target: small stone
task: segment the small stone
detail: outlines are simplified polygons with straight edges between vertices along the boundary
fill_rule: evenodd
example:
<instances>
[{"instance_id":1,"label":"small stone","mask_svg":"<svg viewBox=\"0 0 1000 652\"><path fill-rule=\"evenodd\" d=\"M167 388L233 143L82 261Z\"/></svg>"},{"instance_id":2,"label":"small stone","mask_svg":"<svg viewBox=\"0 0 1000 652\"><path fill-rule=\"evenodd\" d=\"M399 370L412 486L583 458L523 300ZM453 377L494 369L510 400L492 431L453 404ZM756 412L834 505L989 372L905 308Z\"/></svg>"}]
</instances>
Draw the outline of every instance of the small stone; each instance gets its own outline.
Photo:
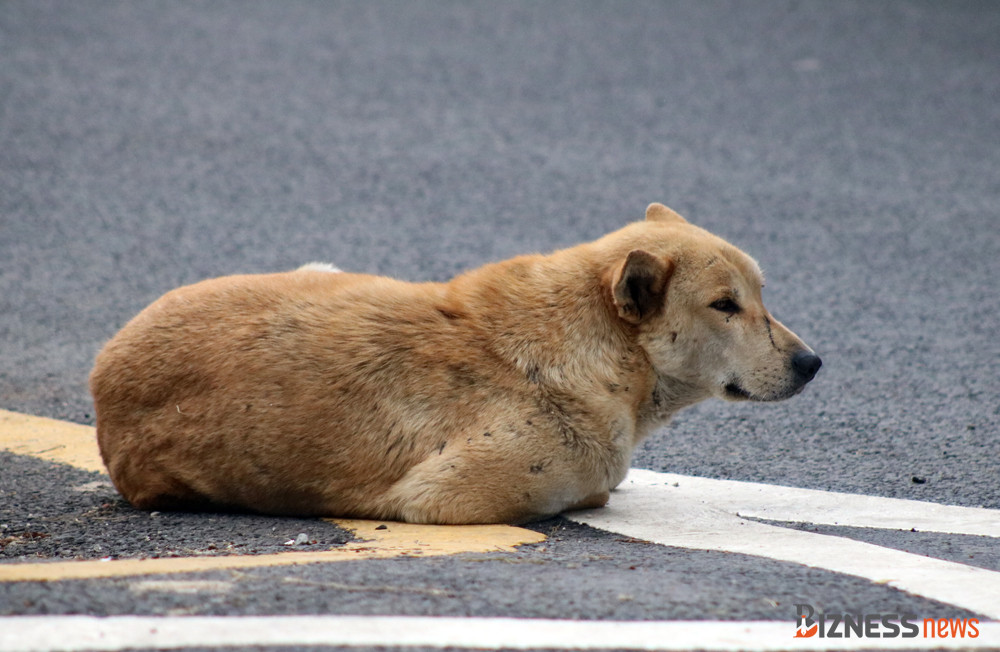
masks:
<instances>
[{"instance_id":1,"label":"small stone","mask_svg":"<svg viewBox=\"0 0 1000 652\"><path fill-rule=\"evenodd\" d=\"M923 477L914 475L915 476L911 476L911 482L914 484L919 484L921 485L926 483L927 479Z\"/></svg>"}]
</instances>

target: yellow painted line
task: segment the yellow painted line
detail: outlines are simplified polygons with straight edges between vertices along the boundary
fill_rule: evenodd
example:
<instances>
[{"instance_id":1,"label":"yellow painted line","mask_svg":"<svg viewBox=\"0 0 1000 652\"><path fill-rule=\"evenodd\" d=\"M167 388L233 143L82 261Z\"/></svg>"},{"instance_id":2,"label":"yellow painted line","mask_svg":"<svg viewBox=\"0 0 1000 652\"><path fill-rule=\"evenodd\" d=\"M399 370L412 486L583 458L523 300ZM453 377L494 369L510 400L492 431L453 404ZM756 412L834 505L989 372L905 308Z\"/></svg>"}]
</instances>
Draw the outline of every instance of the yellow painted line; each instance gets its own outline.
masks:
<instances>
[{"instance_id":1,"label":"yellow painted line","mask_svg":"<svg viewBox=\"0 0 1000 652\"><path fill-rule=\"evenodd\" d=\"M35 581L50 581L103 578L247 568L402 557L424 557L481 552L512 552L519 545L544 541L545 535L525 529L502 525L476 526L438 526L356 520L330 520L335 524L354 531L363 540L330 550L314 552L297 552L244 556L227 556L96 561L85 561L0 564L0 582ZM382 524L386 529L376 530Z\"/></svg>"},{"instance_id":2,"label":"yellow painted line","mask_svg":"<svg viewBox=\"0 0 1000 652\"><path fill-rule=\"evenodd\" d=\"M0 447L14 453L65 464L89 471L105 472L105 467L102 461L97 447L95 429L88 426L46 418L27 415L0 409Z\"/></svg>"},{"instance_id":3,"label":"yellow painted line","mask_svg":"<svg viewBox=\"0 0 1000 652\"><path fill-rule=\"evenodd\" d=\"M359 540L330 550L311 552L292 552L272 554L121 560L20 563L0 563L0 582L87 579L201 571L401 557L428 557L462 553L511 552L519 545L544 542L544 535L527 529L504 525L466 526L441 526L361 520L327 519L332 523L354 532ZM0 410L0 448L14 453L65 464L91 471L105 471L97 447L94 429L87 426Z\"/></svg>"}]
</instances>

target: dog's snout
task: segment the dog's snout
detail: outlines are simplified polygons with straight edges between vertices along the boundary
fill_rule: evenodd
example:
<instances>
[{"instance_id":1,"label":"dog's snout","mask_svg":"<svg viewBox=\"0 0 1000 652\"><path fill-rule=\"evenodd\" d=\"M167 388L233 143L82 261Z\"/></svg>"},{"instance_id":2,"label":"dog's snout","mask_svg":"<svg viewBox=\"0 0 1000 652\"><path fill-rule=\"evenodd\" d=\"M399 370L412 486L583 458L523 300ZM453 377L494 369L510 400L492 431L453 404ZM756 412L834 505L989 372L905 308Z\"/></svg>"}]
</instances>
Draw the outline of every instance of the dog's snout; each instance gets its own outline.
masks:
<instances>
[{"instance_id":1,"label":"dog's snout","mask_svg":"<svg viewBox=\"0 0 1000 652\"><path fill-rule=\"evenodd\" d=\"M803 383L811 381L815 376L822 365L822 361L820 357L809 351L799 351L792 357L791 362L792 367L802 380Z\"/></svg>"}]
</instances>

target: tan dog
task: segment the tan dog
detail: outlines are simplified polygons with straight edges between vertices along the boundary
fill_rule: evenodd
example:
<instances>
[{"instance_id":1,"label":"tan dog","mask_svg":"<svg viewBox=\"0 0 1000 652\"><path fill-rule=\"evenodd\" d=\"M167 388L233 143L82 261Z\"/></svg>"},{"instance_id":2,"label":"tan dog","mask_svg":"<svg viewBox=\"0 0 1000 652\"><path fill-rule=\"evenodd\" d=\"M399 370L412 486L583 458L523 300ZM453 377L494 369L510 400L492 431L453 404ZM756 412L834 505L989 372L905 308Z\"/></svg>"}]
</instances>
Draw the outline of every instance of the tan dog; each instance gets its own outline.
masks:
<instances>
[{"instance_id":1,"label":"tan dog","mask_svg":"<svg viewBox=\"0 0 1000 652\"><path fill-rule=\"evenodd\" d=\"M652 204L641 221L597 240L548 255L523 256L470 271L446 283L411 284L381 277L331 273L313 265L288 273L223 277L171 291L135 317L103 348L91 377L101 453L117 489L136 506L145 509L242 509L274 514L342 516L434 523L522 522L576 508L601 506L626 474L634 446L681 408L710 397L772 401L794 396L815 374L822 363L803 342L769 315L761 300L762 275L752 258L658 204Z\"/></svg>"}]
</instances>

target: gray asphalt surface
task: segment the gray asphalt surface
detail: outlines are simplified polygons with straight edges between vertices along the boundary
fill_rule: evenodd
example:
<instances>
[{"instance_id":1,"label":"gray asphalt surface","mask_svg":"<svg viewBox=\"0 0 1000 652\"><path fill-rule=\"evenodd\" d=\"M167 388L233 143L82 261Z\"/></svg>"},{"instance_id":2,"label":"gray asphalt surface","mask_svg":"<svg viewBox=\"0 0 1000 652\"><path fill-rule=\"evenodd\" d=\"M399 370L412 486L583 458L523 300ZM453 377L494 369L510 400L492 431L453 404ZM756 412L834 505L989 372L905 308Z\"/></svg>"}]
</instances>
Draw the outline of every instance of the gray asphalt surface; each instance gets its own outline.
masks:
<instances>
[{"instance_id":1,"label":"gray asphalt surface","mask_svg":"<svg viewBox=\"0 0 1000 652\"><path fill-rule=\"evenodd\" d=\"M32 2L0 3L0 408L93 424L86 379L95 351L134 314L170 288L216 275L289 269L311 260L413 280L441 280L485 262L590 240L640 217L649 201L661 201L755 255L767 274L766 301L774 313L822 355L825 367L803 395L777 405L706 403L687 411L640 448L634 466L697 475L1000 508L1000 296L994 286L1000 270L1000 7L992 2L362 2ZM512 559L396 560L218 575L236 587L208 602L129 591L127 581L0 585L0 613L424 613L603 618L793 618L790 602L803 599L830 609L951 615L961 612L858 580L749 557L646 547L557 519L544 525L556 534L544 552L530 547ZM109 489L70 493L98 477L11 455L0 457L0 538L19 535L1 550L5 559L147 555L193 550L223 555L227 544L266 551L306 525L244 516L172 516L158 524L123 505ZM964 551L982 544L959 539L918 544ZM141 544L126 540L131 529L161 535ZM898 537L884 546L919 545Z\"/></svg>"}]
</instances>

